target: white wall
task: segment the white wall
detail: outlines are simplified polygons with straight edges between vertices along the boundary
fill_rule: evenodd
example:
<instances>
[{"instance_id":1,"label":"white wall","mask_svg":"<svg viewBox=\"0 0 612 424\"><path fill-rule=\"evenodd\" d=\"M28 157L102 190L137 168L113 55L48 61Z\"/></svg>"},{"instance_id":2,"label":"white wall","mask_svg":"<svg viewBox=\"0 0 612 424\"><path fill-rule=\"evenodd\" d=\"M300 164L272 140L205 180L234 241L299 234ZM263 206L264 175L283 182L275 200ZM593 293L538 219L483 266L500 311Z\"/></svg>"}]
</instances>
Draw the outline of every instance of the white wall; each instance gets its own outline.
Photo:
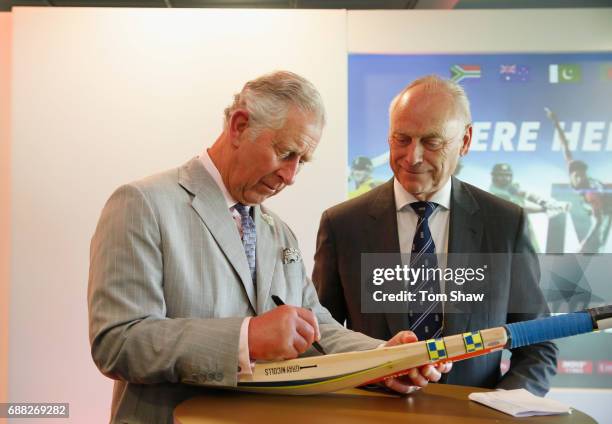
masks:
<instances>
[{"instance_id":1,"label":"white wall","mask_svg":"<svg viewBox=\"0 0 612 424\"><path fill-rule=\"evenodd\" d=\"M612 9L592 9L585 9L438 10L395 11L391 10L369 11L349 11L348 16L348 53L381 53L398 54L417 53L421 54L434 53L502 53L608 51L612 50Z\"/></svg>"},{"instance_id":2,"label":"white wall","mask_svg":"<svg viewBox=\"0 0 612 424\"><path fill-rule=\"evenodd\" d=\"M12 190L13 196L10 373L9 395L12 400L70 401L71 422L101 422L108 416L111 382L98 373L90 359L87 332L86 296L89 242L104 202L117 185L184 163L214 141L221 128L223 109L247 80L274 69L290 69L310 79L321 90L330 119L314 163L306 167L296 183L269 204L290 223L300 238L306 257L311 258L321 209L343 198L346 149L346 17L343 11L217 11L202 9L172 9L14 8L14 35Z\"/></svg>"}]
</instances>

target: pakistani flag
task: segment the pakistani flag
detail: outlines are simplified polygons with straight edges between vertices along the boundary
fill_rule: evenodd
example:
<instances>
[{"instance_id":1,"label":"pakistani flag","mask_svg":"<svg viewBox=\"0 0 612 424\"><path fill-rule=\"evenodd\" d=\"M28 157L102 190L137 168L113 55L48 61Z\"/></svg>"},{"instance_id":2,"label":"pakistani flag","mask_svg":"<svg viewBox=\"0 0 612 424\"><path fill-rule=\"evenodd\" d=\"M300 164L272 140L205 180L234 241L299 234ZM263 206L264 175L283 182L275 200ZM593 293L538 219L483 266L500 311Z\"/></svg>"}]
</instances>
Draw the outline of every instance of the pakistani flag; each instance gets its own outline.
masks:
<instances>
[{"instance_id":1,"label":"pakistani flag","mask_svg":"<svg viewBox=\"0 0 612 424\"><path fill-rule=\"evenodd\" d=\"M581 79L581 69L580 65L576 64L549 64L549 83L570 83L579 82Z\"/></svg>"}]
</instances>

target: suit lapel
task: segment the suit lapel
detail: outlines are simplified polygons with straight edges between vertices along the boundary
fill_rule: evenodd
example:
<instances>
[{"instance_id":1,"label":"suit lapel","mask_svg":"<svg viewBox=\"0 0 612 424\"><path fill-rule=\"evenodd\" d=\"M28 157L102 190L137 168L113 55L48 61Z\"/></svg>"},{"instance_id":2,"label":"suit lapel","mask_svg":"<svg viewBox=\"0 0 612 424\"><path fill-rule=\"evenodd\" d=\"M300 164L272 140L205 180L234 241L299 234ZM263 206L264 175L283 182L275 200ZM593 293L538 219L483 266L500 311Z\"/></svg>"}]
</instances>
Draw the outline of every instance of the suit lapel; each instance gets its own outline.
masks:
<instances>
[{"instance_id":1,"label":"suit lapel","mask_svg":"<svg viewBox=\"0 0 612 424\"><path fill-rule=\"evenodd\" d=\"M448 251L450 256L448 266L462 267L471 266L468 262L468 253L479 253L482 249L481 245L483 232L482 215L478 204L464 183L453 177L452 182ZM444 322L444 334L455 334L467 331L470 322L471 312L466 310L461 313L445 315ZM445 285L445 291L447 295L456 288L452 282ZM469 287L465 285L460 289L464 292L469 292Z\"/></svg>"},{"instance_id":2,"label":"suit lapel","mask_svg":"<svg viewBox=\"0 0 612 424\"><path fill-rule=\"evenodd\" d=\"M368 240L367 253L389 253L400 254L399 239L397 229L397 216L393 186L393 178L378 188L378 195L374 197L368 208L368 214L370 221L365 227L367 232L366 236L366 240ZM408 315L405 313L385 313L384 315L391 335L395 335L398 331L409 329L409 324Z\"/></svg>"},{"instance_id":3,"label":"suit lapel","mask_svg":"<svg viewBox=\"0 0 612 424\"><path fill-rule=\"evenodd\" d=\"M257 314L264 313L266 301L270 298L270 292L273 274L277 259L280 254L277 244L274 237L274 223L270 214L263 218L264 213L260 206L256 206L254 212L254 218L256 227L257 239L256 253L257 273Z\"/></svg>"},{"instance_id":4,"label":"suit lapel","mask_svg":"<svg viewBox=\"0 0 612 424\"><path fill-rule=\"evenodd\" d=\"M367 252L376 253L397 253L400 251L399 244L399 238L397 232L397 218L393 188L393 179L380 186L378 190L378 194L371 202L368 207L368 213L370 221L366 227L366 241L368 239Z\"/></svg>"},{"instance_id":5,"label":"suit lapel","mask_svg":"<svg viewBox=\"0 0 612 424\"><path fill-rule=\"evenodd\" d=\"M227 259L239 276L254 311L256 311L255 292L252 282L248 263L241 240L234 221L221 191L213 179L198 158L195 158L179 169L179 184L194 195L191 206L202 220L212 235Z\"/></svg>"},{"instance_id":6,"label":"suit lapel","mask_svg":"<svg viewBox=\"0 0 612 424\"><path fill-rule=\"evenodd\" d=\"M481 244L483 227L481 213L480 209L477 202L469 191L461 181L453 177L452 180L451 205L449 235L449 253L479 253L481 250Z\"/></svg>"}]
</instances>

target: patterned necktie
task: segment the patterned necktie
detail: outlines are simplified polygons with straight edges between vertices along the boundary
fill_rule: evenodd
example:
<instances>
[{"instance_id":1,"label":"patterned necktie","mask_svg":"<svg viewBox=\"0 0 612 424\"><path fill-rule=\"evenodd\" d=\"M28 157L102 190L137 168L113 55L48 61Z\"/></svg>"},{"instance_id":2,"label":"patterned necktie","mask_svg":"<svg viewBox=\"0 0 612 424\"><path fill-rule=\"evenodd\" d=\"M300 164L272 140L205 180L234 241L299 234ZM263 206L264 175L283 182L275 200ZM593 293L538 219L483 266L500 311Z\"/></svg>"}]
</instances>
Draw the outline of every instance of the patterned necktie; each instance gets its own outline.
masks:
<instances>
[{"instance_id":1,"label":"patterned necktie","mask_svg":"<svg viewBox=\"0 0 612 424\"><path fill-rule=\"evenodd\" d=\"M420 302L419 306L421 313L410 313L411 331L415 332L419 340L423 340L436 338L440 336L442 331L442 320L439 311L441 305L439 301L421 301L419 291L425 291L429 293L440 294L440 287L439 283L435 278L430 280L425 278L418 281L413 292L417 294L417 298ZM437 268L437 259L435 255L435 246L429 227L428 220L438 205L432 202L425 202L421 201L412 203L410 205L418 216L418 220L413 242L410 263L410 268L421 268L421 267L433 269Z\"/></svg>"},{"instance_id":2,"label":"patterned necktie","mask_svg":"<svg viewBox=\"0 0 612 424\"><path fill-rule=\"evenodd\" d=\"M254 286L256 283L256 232L254 220L250 217L250 206L246 206L238 202L233 208L240 214L242 230L242 241L245 251L251 274L252 279Z\"/></svg>"}]
</instances>

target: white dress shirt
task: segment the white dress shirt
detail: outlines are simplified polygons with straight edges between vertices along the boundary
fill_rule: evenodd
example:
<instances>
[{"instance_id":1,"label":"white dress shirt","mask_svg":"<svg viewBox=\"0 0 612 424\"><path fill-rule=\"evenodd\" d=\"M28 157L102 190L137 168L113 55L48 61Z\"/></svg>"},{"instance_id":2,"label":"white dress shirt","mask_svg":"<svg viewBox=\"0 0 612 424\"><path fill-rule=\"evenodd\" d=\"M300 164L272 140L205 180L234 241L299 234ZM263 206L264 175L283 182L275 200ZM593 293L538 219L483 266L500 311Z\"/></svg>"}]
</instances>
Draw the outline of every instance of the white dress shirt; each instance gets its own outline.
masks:
<instances>
[{"instance_id":1,"label":"white dress shirt","mask_svg":"<svg viewBox=\"0 0 612 424\"><path fill-rule=\"evenodd\" d=\"M442 268L446 267L446 256L448 249L451 190L451 178L449 178L445 185L431 197L428 201L437 203L438 207L434 211L428 219L428 223L435 247L435 253L438 254L438 266ZM394 193L397 217L397 222L400 251L403 254L411 254L413 241L418 221L418 215L409 204L420 201L410 193L406 191L396 177L394 180ZM441 281L440 293L444 293L444 281Z\"/></svg>"},{"instance_id":2,"label":"white dress shirt","mask_svg":"<svg viewBox=\"0 0 612 424\"><path fill-rule=\"evenodd\" d=\"M413 240L418 220L418 216L409 204L420 201L410 193L406 191L396 178L394 181L394 192L397 216L398 230L400 249L400 253L411 253ZM451 184L451 179L449 178L445 185L431 197L428 201L439 204L427 221L434 241L436 254L446 254L448 250L449 220L450 216Z\"/></svg>"}]
</instances>

